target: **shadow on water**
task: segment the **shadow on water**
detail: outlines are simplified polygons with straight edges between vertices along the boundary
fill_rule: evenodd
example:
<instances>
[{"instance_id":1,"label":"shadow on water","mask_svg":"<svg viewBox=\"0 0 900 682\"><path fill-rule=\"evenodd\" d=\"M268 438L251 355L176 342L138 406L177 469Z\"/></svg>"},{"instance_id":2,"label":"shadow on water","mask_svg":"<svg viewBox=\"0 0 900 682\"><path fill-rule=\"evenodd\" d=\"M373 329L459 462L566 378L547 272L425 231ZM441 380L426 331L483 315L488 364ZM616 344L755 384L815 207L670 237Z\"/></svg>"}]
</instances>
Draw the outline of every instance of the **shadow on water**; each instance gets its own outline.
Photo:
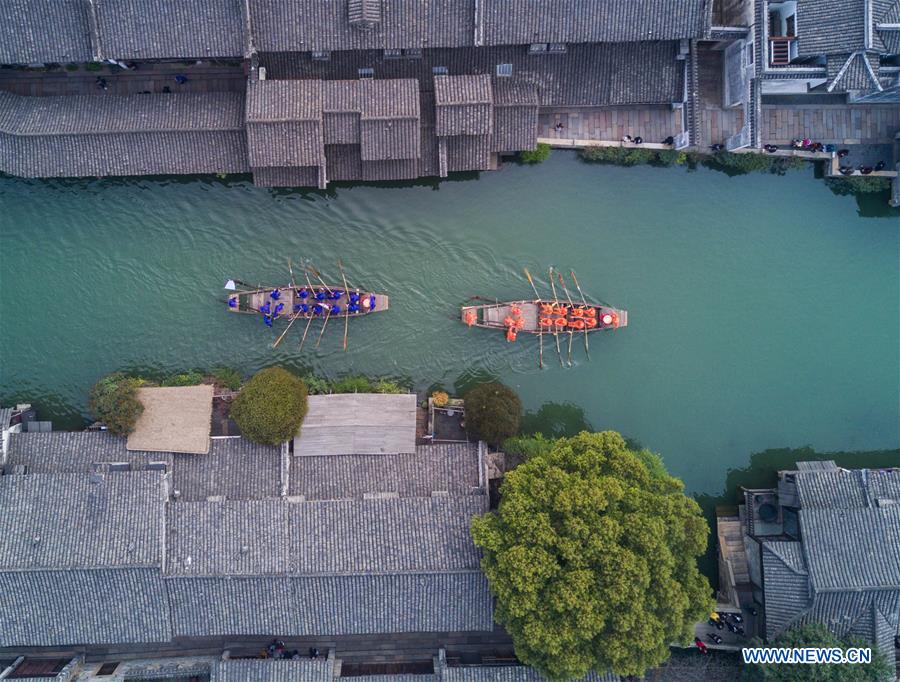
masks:
<instances>
[{"instance_id":1,"label":"shadow on water","mask_svg":"<svg viewBox=\"0 0 900 682\"><path fill-rule=\"evenodd\" d=\"M594 430L585 414L584 409L572 403L545 402L537 411L529 411L525 413L522 422L522 431L527 434L540 433L549 438L556 438L573 436L583 431L590 431Z\"/></svg>"},{"instance_id":2,"label":"shadow on water","mask_svg":"<svg viewBox=\"0 0 900 682\"><path fill-rule=\"evenodd\" d=\"M777 471L794 469L799 461L810 461L833 460L839 466L847 468L879 468L900 466L900 449L865 451L818 452L810 447L770 449L751 455L749 466L728 471L723 492L719 495L695 494L694 498L700 506L710 526L710 541L706 554L699 560L700 570L708 577L715 589L718 582L715 516L718 509L726 514L737 514L737 507L741 500L741 488L771 488L777 484Z\"/></svg>"}]
</instances>

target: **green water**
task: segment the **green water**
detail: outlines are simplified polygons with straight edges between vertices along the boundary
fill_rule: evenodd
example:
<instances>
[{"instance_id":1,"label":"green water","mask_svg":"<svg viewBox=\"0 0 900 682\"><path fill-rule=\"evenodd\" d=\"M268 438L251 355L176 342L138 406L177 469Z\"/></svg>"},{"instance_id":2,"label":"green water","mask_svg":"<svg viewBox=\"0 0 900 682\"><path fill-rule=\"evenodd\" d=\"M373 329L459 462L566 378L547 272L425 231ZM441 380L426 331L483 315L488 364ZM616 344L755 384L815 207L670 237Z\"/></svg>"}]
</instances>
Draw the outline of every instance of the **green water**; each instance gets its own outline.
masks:
<instances>
[{"instance_id":1,"label":"green water","mask_svg":"<svg viewBox=\"0 0 900 682\"><path fill-rule=\"evenodd\" d=\"M127 180L31 181L0 177L0 402L29 399L60 424L81 423L87 389L101 374L124 367L158 372L226 364L247 373L275 362L331 376L352 372L409 378L420 391L438 383L451 388L488 373L517 388L531 411L546 403L575 403L594 428L612 428L661 453L670 469L694 492L719 492L729 469L746 467L752 452L809 445L820 451L875 450L899 446L900 219L879 201L858 206L852 197L835 196L809 172L731 177L708 170L604 167L583 164L572 154L559 152L540 167L509 166L476 179L395 187L339 187L326 192L261 190L242 180ZM337 276L336 258L343 257L351 281L391 294L392 310L351 323L348 354L341 352L341 326L329 328L318 351L297 352L299 331L272 352L273 333L257 319L226 313L221 286L227 277L266 283L285 282L287 257L307 258ZM536 338L508 345L499 333L466 328L458 322L458 305L472 294L508 298L531 295L522 266L545 279L547 266L576 271L586 293L629 310L629 328L591 337L591 362L576 342L574 368L562 370L551 346L545 346L546 370L538 370ZM543 414L578 421L577 411L552 408Z\"/></svg>"}]
</instances>

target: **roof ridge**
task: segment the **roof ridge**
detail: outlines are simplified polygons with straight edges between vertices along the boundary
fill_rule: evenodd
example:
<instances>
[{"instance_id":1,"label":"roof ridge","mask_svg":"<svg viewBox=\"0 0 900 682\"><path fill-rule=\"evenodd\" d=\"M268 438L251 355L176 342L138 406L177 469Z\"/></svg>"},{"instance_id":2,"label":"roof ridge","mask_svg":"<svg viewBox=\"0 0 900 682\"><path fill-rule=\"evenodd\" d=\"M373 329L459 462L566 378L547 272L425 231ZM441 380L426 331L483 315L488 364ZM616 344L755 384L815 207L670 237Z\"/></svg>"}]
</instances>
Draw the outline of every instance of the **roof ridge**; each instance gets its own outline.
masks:
<instances>
[{"instance_id":1,"label":"roof ridge","mask_svg":"<svg viewBox=\"0 0 900 682\"><path fill-rule=\"evenodd\" d=\"M239 573L229 572L207 573L172 573L166 569L162 569L162 578L167 579L202 578L212 578L219 579L223 577L236 578L340 578L382 576L421 576L426 577L438 575L457 575L482 574L480 566L469 568L440 568L429 570L417 569L399 570L379 570L361 569L357 571L295 572L269 572Z\"/></svg>"}]
</instances>

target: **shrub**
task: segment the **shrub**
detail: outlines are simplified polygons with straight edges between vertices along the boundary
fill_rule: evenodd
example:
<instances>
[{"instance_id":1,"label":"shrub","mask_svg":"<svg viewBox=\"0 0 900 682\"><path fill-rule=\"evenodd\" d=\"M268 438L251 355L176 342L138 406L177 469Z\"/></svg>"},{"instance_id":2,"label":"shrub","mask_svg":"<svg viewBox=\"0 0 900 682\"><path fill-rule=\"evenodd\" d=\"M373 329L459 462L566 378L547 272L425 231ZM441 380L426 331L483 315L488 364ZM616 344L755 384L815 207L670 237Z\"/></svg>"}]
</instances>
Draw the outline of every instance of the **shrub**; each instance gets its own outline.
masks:
<instances>
[{"instance_id":1,"label":"shrub","mask_svg":"<svg viewBox=\"0 0 900 682\"><path fill-rule=\"evenodd\" d=\"M516 393L501 383L488 383L476 387L467 392L464 397L466 430L470 436L496 446L519 431L522 412L522 404Z\"/></svg>"},{"instance_id":2,"label":"shrub","mask_svg":"<svg viewBox=\"0 0 900 682\"><path fill-rule=\"evenodd\" d=\"M850 195L876 193L889 191L891 187L891 179L881 176L864 176L860 175L835 178L826 178L826 184L833 193L841 195Z\"/></svg>"},{"instance_id":3,"label":"shrub","mask_svg":"<svg viewBox=\"0 0 900 682\"><path fill-rule=\"evenodd\" d=\"M218 385L233 391L240 389L242 382L242 378L239 372L231 368L223 367L212 370L210 374Z\"/></svg>"},{"instance_id":4,"label":"shrub","mask_svg":"<svg viewBox=\"0 0 900 682\"><path fill-rule=\"evenodd\" d=\"M92 72L97 72L102 70L103 66L100 62L89 62L85 64L85 70Z\"/></svg>"},{"instance_id":5,"label":"shrub","mask_svg":"<svg viewBox=\"0 0 900 682\"><path fill-rule=\"evenodd\" d=\"M434 406L439 407L443 407L447 405L449 401L449 395L444 391L437 390L433 392L431 396Z\"/></svg>"},{"instance_id":6,"label":"shrub","mask_svg":"<svg viewBox=\"0 0 900 682\"><path fill-rule=\"evenodd\" d=\"M79 66L78 64L74 63L68 63L70 64L66 64L65 68L66 70L71 72L78 71L80 67Z\"/></svg>"},{"instance_id":7,"label":"shrub","mask_svg":"<svg viewBox=\"0 0 900 682\"><path fill-rule=\"evenodd\" d=\"M801 157L789 156L776 156L754 152L736 153L722 151L714 154L707 159L706 165L715 170L721 170L735 174L741 174L753 172L770 172L776 174L782 174L788 170L805 168L809 161Z\"/></svg>"},{"instance_id":8,"label":"shrub","mask_svg":"<svg viewBox=\"0 0 900 682\"><path fill-rule=\"evenodd\" d=\"M372 386L373 392L383 394L400 394L407 393L407 390L396 382L383 379L375 382Z\"/></svg>"},{"instance_id":9,"label":"shrub","mask_svg":"<svg viewBox=\"0 0 900 682\"><path fill-rule=\"evenodd\" d=\"M143 411L143 407L136 395L137 388L146 383L144 380L127 376L119 372L102 377L91 389L89 395L89 407L91 412L99 421L103 422L112 433L123 435L130 433L134 428L137 420Z\"/></svg>"},{"instance_id":10,"label":"shrub","mask_svg":"<svg viewBox=\"0 0 900 682\"><path fill-rule=\"evenodd\" d=\"M371 393L375 390L369 379L363 376L347 376L335 382L332 386L333 393Z\"/></svg>"},{"instance_id":11,"label":"shrub","mask_svg":"<svg viewBox=\"0 0 900 682\"><path fill-rule=\"evenodd\" d=\"M232 404L230 414L242 432L248 439L262 444L277 445L295 437L307 412L307 386L300 378L282 368L273 367L262 370L253 376L244 386Z\"/></svg>"},{"instance_id":12,"label":"shrub","mask_svg":"<svg viewBox=\"0 0 900 682\"><path fill-rule=\"evenodd\" d=\"M630 166L659 162L659 151L645 148L632 148L595 146L581 150L581 158L587 162L603 163Z\"/></svg>"},{"instance_id":13,"label":"shrub","mask_svg":"<svg viewBox=\"0 0 900 682\"><path fill-rule=\"evenodd\" d=\"M303 378L308 388L308 393L312 395L325 394L329 394L331 391L331 386L328 381L324 379L311 374L308 374Z\"/></svg>"},{"instance_id":14,"label":"shrub","mask_svg":"<svg viewBox=\"0 0 900 682\"><path fill-rule=\"evenodd\" d=\"M544 143L539 143L534 150L528 150L519 152L518 157L520 162L528 164L534 164L541 163L547 160L551 154L552 150L551 145Z\"/></svg>"},{"instance_id":15,"label":"shrub","mask_svg":"<svg viewBox=\"0 0 900 682\"><path fill-rule=\"evenodd\" d=\"M168 377L160 384L163 386L173 387L180 386L193 386L201 384L204 378L203 374L195 370L191 370L186 372L175 374Z\"/></svg>"},{"instance_id":16,"label":"shrub","mask_svg":"<svg viewBox=\"0 0 900 682\"><path fill-rule=\"evenodd\" d=\"M549 453L555 443L555 439L547 439L540 432L530 436L516 436L506 439L501 447L506 455L505 469L509 471L533 457Z\"/></svg>"}]
</instances>

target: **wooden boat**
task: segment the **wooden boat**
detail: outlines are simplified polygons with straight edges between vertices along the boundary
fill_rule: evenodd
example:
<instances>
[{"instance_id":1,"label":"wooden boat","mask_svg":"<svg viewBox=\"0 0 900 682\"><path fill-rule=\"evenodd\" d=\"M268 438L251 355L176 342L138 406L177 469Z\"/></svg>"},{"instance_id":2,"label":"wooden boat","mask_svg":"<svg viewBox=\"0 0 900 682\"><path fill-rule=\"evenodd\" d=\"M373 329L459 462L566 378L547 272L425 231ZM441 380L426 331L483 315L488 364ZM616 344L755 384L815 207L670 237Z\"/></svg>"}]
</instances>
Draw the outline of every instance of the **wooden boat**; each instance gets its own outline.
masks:
<instances>
[{"instance_id":1,"label":"wooden boat","mask_svg":"<svg viewBox=\"0 0 900 682\"><path fill-rule=\"evenodd\" d=\"M461 311L461 321L469 326L495 329L505 331L512 329L517 333L525 333L534 334L572 331L578 333L615 329L627 326L628 318L627 311L599 304L571 305L549 301L524 300L475 305L463 305Z\"/></svg>"},{"instance_id":2,"label":"wooden boat","mask_svg":"<svg viewBox=\"0 0 900 682\"><path fill-rule=\"evenodd\" d=\"M353 318L389 310L389 299L387 295L350 288L329 285L314 287L294 285L262 287L251 289L230 291L227 300L227 308L230 312L252 314L258 315L271 320L318 317L324 319L327 315L333 319L346 317ZM358 310L350 310L355 305L350 302L351 297L359 299L355 304ZM275 311L279 305L284 305L276 315ZM272 295L277 291L276 298Z\"/></svg>"}]
</instances>

